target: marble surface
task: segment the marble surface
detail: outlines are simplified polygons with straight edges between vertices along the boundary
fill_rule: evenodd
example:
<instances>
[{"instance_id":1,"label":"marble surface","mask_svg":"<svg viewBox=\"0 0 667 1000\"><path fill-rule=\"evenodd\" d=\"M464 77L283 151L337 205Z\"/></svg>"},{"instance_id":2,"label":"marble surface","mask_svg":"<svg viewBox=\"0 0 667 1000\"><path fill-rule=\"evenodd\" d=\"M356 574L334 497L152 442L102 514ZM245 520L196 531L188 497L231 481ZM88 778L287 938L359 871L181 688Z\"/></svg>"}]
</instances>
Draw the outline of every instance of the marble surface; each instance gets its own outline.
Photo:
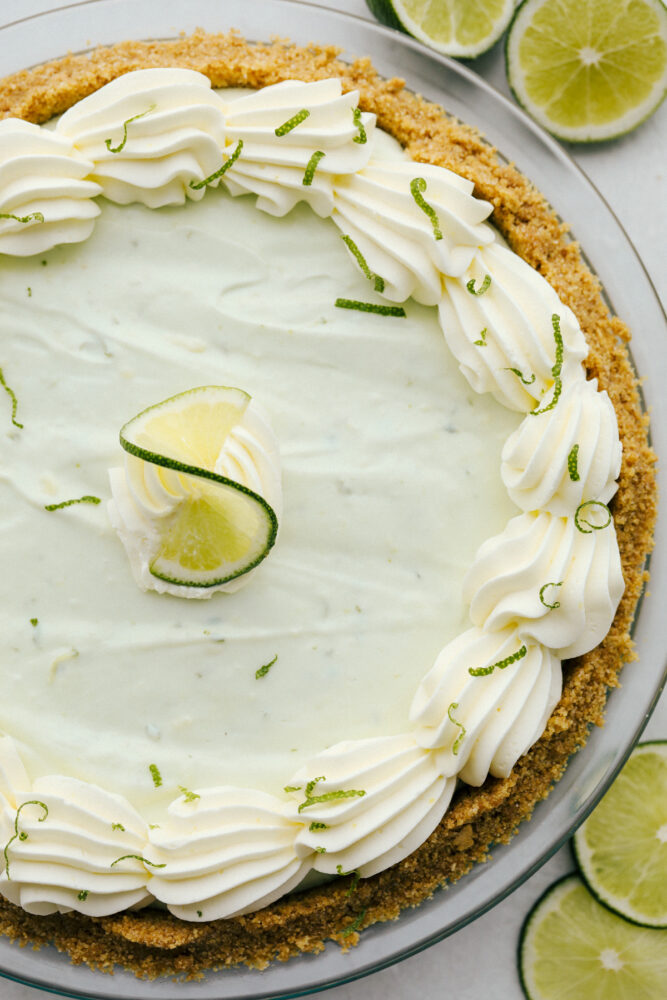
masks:
<instances>
[{"instance_id":1,"label":"marble surface","mask_svg":"<svg viewBox=\"0 0 667 1000\"><path fill-rule=\"evenodd\" d=\"M517 972L516 953L521 925L528 911L548 886L575 867L569 846L564 846L538 872L500 904L472 924L418 956L355 983L334 988L326 994L332 1000L411 1000L416 996L431 1000L447 995L460 1000L475 1000L486 995L506 1000L519 1000L523 997ZM608 143L586 147L568 147L569 152L588 175L617 216L640 255L663 303L667 300L667 274L664 243L666 191L667 101L649 120L629 136ZM502 46L498 45L469 65L502 93L509 96L504 70ZM62 5L53 0L14 0L14 4L0 4L0 24ZM667 693L663 695L644 732L642 739L667 739ZM364 0L310 0L318 6L331 7L359 16L372 19ZM28 987L0 980L0 996L5 1000L37 1000L43 993ZM479 961L482 942L484 961ZM0 48L0 76L2 72L2 53Z\"/></svg>"}]
</instances>

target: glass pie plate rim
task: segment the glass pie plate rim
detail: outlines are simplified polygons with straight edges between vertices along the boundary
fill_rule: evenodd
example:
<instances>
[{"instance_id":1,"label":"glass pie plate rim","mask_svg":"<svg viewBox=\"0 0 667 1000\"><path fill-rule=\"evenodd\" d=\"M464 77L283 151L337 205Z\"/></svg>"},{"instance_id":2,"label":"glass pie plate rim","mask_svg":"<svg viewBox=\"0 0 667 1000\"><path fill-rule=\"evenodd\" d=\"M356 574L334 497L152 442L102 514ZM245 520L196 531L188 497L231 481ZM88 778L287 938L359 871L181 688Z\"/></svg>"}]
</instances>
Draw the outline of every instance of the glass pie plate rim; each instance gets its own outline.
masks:
<instances>
[{"instance_id":1,"label":"glass pie plate rim","mask_svg":"<svg viewBox=\"0 0 667 1000\"><path fill-rule=\"evenodd\" d=\"M653 412L653 443L659 453L667 453L667 404L658 389L667 382L667 352L659 350L660 329L665 317L650 280L632 244L604 199L566 152L519 109L464 65L431 52L415 40L356 16L299 0L224 0L193 0L185 7L177 0L88 0L7 24L0 32L12 57L8 73L75 51L128 38L165 38L200 27L214 32L236 28L248 38L288 37L301 45L313 41L341 46L343 59L369 55L381 76L403 76L411 89L440 104L487 136L504 156L531 178L564 219L576 219L575 233L605 289L613 288L613 312L630 320L634 331L633 356L638 372L650 374L643 387L645 403ZM659 696L665 677L664 653L660 643L660 608L667 599L667 567L664 517L659 519L651 565L651 598L642 605L634 633L641 664L627 665L622 676L623 696L609 698L606 726L591 733L586 747L572 758L562 779L509 844L493 847L493 862L482 865L414 910L404 911L398 920L365 929L358 946L345 954L333 943L318 955L303 955L260 971L241 968L208 973L202 981L138 980L131 974L118 971L111 977L71 963L51 946L34 952L0 937L0 977L59 995L100 1000L171 1000L221 1000L300 996L357 979L415 954L476 919L520 885L563 844L604 793L629 754Z\"/></svg>"}]
</instances>

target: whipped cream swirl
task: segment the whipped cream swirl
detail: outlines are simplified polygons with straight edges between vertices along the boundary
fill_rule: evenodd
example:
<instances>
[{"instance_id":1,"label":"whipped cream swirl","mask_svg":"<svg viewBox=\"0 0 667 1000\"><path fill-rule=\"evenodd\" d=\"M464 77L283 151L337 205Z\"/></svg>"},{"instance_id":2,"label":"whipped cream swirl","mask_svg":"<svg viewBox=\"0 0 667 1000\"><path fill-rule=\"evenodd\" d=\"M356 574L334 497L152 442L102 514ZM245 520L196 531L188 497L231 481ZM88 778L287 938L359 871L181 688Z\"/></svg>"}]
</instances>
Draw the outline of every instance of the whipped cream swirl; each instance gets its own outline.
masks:
<instances>
[{"instance_id":1,"label":"whipped cream swirl","mask_svg":"<svg viewBox=\"0 0 667 1000\"><path fill-rule=\"evenodd\" d=\"M353 870L363 877L368 877L400 861L423 843L437 825L447 808L455 787L455 779L444 777L439 754L430 753L418 746L413 737L408 734L355 741L344 741L311 758L292 778L288 787L298 786L291 815L293 820L307 823L296 837L296 849L300 856L312 858L312 866L318 871L333 874L348 874Z\"/></svg>"},{"instance_id":2,"label":"whipped cream swirl","mask_svg":"<svg viewBox=\"0 0 667 1000\"><path fill-rule=\"evenodd\" d=\"M621 449L615 412L606 391L597 391L597 380L575 379L565 387L557 406L538 415L529 414L507 441L502 452L501 474L510 498L524 511L545 510L564 516L570 515L586 498L594 498L606 504L616 492L621 462Z\"/></svg>"},{"instance_id":3,"label":"whipped cream swirl","mask_svg":"<svg viewBox=\"0 0 667 1000\"><path fill-rule=\"evenodd\" d=\"M217 592L234 592L247 584L257 570L253 570L215 587L199 588L178 585L154 576L150 568L160 542L159 524L192 492L192 478L174 470L152 464L130 454L124 454L124 466L108 470L112 497L108 505L109 517L126 550L135 580L140 588L192 599L207 599ZM267 416L256 400L251 400L240 422L232 428L225 441L212 471L241 484L264 498L280 518L282 503L279 448Z\"/></svg>"},{"instance_id":4,"label":"whipped cream swirl","mask_svg":"<svg viewBox=\"0 0 667 1000\"><path fill-rule=\"evenodd\" d=\"M480 250L464 274L457 278L444 277L444 295L439 305L441 325L448 345L459 363L460 370L476 392L490 392L498 402L509 408L521 411L539 409L551 403L555 383L554 370L558 354L553 317L558 316L558 325L563 344L563 357L558 376L562 386L567 386L572 380L585 378L581 362L587 355L588 349L577 319L544 278L519 257L501 245L495 243Z\"/></svg>"},{"instance_id":5,"label":"whipped cream swirl","mask_svg":"<svg viewBox=\"0 0 667 1000\"><path fill-rule=\"evenodd\" d=\"M288 80L230 100L224 98L227 144L225 151L228 156L241 144L239 155L225 174L224 183L232 195L252 193L257 195L257 207L272 215L283 216L300 201L306 201L321 218L331 214L334 201L334 183L336 175L351 174L365 166L371 154L375 115L358 110L358 91L342 93L340 80L330 79L310 83Z\"/></svg>"},{"instance_id":6,"label":"whipped cream swirl","mask_svg":"<svg viewBox=\"0 0 667 1000\"><path fill-rule=\"evenodd\" d=\"M101 192L100 185L87 178L94 166L90 161L76 154L70 141L36 125L17 119L8 118L0 121L0 252L17 256L28 256L48 250L58 244L79 242L89 238L101 209L92 199Z\"/></svg>"},{"instance_id":7,"label":"whipped cream swirl","mask_svg":"<svg viewBox=\"0 0 667 1000\"><path fill-rule=\"evenodd\" d=\"M297 855L295 848L295 826L285 815L285 805L275 797L259 791L229 787L222 787L188 793L170 804L165 821L150 831L150 858L164 866L155 870L150 887L155 897L165 903L173 914L185 920L210 920L237 915L266 906L298 885L310 869L310 864Z\"/></svg>"},{"instance_id":8,"label":"whipped cream swirl","mask_svg":"<svg viewBox=\"0 0 667 1000\"><path fill-rule=\"evenodd\" d=\"M469 266L478 247L489 244L494 240L493 230L483 223L491 211L491 205L472 196L473 183L442 167L383 157L370 161L367 167L357 172L337 179L332 219L345 235L351 238L364 258L368 268L379 281L375 288L392 301L403 301L410 296L427 305L437 305L442 297L442 275L462 275Z\"/></svg>"},{"instance_id":9,"label":"whipped cream swirl","mask_svg":"<svg viewBox=\"0 0 667 1000\"><path fill-rule=\"evenodd\" d=\"M222 148L225 142L224 117L221 101L204 75L188 69L143 69L121 76L82 100L63 115L56 126L57 134L70 140L81 154L94 163L92 178L99 183L106 198L122 204L139 201L151 208L184 203L186 196L196 201L203 197L207 185L201 183L223 166Z\"/></svg>"},{"instance_id":10,"label":"whipped cream swirl","mask_svg":"<svg viewBox=\"0 0 667 1000\"><path fill-rule=\"evenodd\" d=\"M611 517L605 508L592 507L589 520L597 519L598 525L595 529L577 527L578 516L562 517L545 512L523 514L510 520L505 530L482 544L464 581L463 596L470 605L470 616L474 624L493 631L514 625L522 638L542 643L564 659L584 654L597 645L608 631L624 589L618 544Z\"/></svg>"},{"instance_id":11,"label":"whipped cream swirl","mask_svg":"<svg viewBox=\"0 0 667 1000\"><path fill-rule=\"evenodd\" d=\"M562 682L560 661L551 651L535 643L526 643L513 627L493 631L471 628L446 645L417 689L411 708L410 719L416 727L415 736L421 746L440 750L439 758L445 774L456 774L469 785L481 786L489 773L500 778L507 777L515 763L541 735L548 719L560 697Z\"/></svg>"}]
</instances>

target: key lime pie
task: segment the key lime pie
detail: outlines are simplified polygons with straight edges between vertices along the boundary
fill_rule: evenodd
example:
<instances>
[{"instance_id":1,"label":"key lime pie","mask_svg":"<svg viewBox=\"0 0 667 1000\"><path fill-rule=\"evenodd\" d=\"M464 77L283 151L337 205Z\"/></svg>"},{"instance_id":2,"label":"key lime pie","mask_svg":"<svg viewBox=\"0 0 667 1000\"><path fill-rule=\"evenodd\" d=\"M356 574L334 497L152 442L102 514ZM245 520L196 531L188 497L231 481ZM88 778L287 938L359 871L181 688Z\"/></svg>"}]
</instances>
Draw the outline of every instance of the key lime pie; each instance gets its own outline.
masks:
<instances>
[{"instance_id":1,"label":"key lime pie","mask_svg":"<svg viewBox=\"0 0 667 1000\"><path fill-rule=\"evenodd\" d=\"M174 42L120 45L8 78L0 89L0 301L4 414L2 476L5 646L0 681L0 913L4 932L35 943L51 940L78 960L109 969L117 961L149 976L244 962L256 966L322 947L328 937L352 944L362 927L394 916L468 870L529 815L603 712L605 695L631 651L628 629L638 600L654 511L652 459L619 321L609 316L594 280L541 196L471 130L361 63L344 66L330 49L248 45L237 37L200 35Z\"/></svg>"}]
</instances>

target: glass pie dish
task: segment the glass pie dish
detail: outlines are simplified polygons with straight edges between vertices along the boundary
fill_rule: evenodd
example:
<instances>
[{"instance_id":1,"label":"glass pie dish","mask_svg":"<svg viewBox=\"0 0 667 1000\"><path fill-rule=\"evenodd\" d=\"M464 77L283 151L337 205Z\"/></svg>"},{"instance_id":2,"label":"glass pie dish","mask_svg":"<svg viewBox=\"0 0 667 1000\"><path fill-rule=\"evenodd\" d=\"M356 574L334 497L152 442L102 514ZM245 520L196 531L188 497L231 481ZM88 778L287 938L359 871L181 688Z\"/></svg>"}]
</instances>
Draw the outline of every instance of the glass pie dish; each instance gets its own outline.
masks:
<instances>
[{"instance_id":1,"label":"glass pie dish","mask_svg":"<svg viewBox=\"0 0 667 1000\"><path fill-rule=\"evenodd\" d=\"M403 75L411 87L478 128L539 187L564 219L577 219L576 236L589 253L589 262L606 289L614 289L614 311L631 319L638 334L633 348L638 371L651 371L651 381L646 387L647 402L653 409L657 434L665 425L660 396L651 387L660 385L665 363L656 347L661 323L660 310L644 271L610 211L564 153L513 107L465 68L425 53L418 44L361 21L305 4L284 2L229 3L224 6L224 24L218 2L198 2L188 5L187 16L179 3L163 3L157 11L149 1L98 0L7 26L3 33L14 63L8 71L70 51L84 51L91 41L107 43L128 38L170 37L198 26L212 31L236 27L249 38L257 37L257 23L264 38L279 32L302 44L316 38L342 46L345 58L369 54L382 76ZM75 967L49 948L37 953L21 951L4 940L0 948L0 971L8 977L66 995L94 997L234 997L294 996L360 976L413 953L458 929L496 903L532 873L568 837L612 779L638 735L660 687L663 669L658 610L665 587L660 530L653 565L652 599L642 610L636 633L643 671L630 670L624 680L623 699L611 697L606 728L593 734L586 751L574 759L553 794L511 844L495 851L493 864L479 868L459 883L393 923L368 929L354 952L344 957L334 945L316 958L301 958L261 973L240 969L212 975L199 983L141 982L121 973L110 979L81 967ZM95 37L90 39L91 14L95 24Z\"/></svg>"}]
</instances>

